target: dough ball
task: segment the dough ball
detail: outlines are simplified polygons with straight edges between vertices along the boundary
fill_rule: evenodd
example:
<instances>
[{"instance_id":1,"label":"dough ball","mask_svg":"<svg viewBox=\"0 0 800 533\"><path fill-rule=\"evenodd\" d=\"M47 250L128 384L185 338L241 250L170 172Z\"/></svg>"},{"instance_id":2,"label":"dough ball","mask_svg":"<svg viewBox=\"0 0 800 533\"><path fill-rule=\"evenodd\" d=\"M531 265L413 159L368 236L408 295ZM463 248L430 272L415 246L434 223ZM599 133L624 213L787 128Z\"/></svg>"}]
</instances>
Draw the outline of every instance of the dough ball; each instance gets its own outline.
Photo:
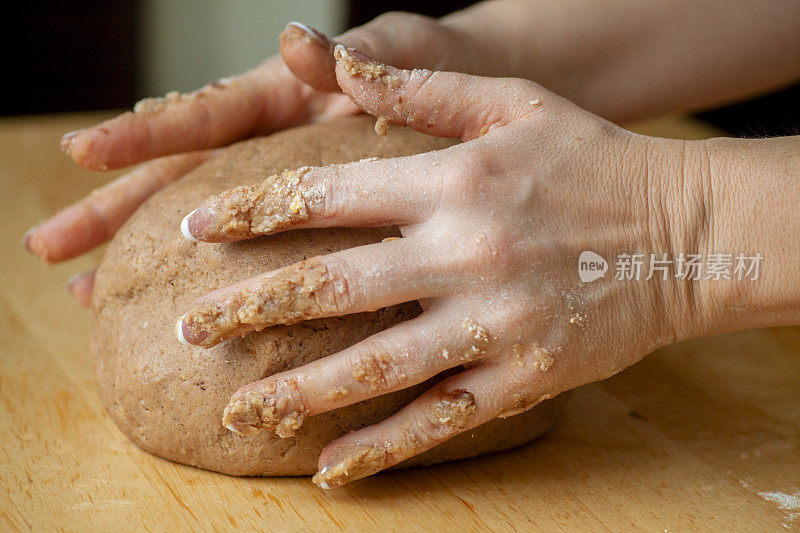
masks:
<instances>
[{"instance_id":1,"label":"dough ball","mask_svg":"<svg viewBox=\"0 0 800 533\"><path fill-rule=\"evenodd\" d=\"M108 247L96 276L92 304L91 344L101 396L110 416L124 434L146 451L177 462L234 475L303 475L315 473L318 455L324 445L343 434L374 423L399 410L436 380L308 419L292 438L282 439L269 431L245 437L231 432L221 425L223 411L232 393L245 384L332 354L395 324L420 314L416 301L377 311L274 327L206 349L181 345L174 335L174 323L194 299L218 287L311 257L375 242L399 234L396 228L332 229L297 230L230 244L194 243L182 238L179 227L182 218L209 196L238 185L255 183L274 173L301 166L340 163L371 157L392 157L445 148L454 142L425 136L406 129L392 128L386 136L376 136L369 117L353 117L302 127L238 143L149 199L119 231ZM491 422L403 464L426 464L515 447L538 437L554 423L558 404L550 400L523 414Z\"/></svg>"}]
</instances>

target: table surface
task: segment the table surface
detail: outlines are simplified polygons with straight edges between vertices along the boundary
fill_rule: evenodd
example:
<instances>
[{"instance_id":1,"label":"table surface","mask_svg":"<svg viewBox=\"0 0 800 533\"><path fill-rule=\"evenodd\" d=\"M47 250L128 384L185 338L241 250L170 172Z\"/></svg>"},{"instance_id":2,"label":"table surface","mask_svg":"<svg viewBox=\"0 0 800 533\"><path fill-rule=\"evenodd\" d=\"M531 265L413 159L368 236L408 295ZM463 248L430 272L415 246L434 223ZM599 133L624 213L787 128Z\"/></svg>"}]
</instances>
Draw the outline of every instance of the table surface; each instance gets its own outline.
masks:
<instances>
[{"instance_id":1,"label":"table surface","mask_svg":"<svg viewBox=\"0 0 800 533\"><path fill-rule=\"evenodd\" d=\"M580 388L570 398L562 419L550 434L531 445L509 452L422 469L392 472L334 491L320 491L306 478L236 478L179 465L147 454L128 441L106 416L96 388L87 340L88 315L65 291L64 282L72 273L92 267L100 252L48 269L23 251L19 239L29 226L108 180L114 173L94 174L80 169L58 151L61 133L96 122L109 114L73 115L0 119L0 216L3 220L0 299L0 326L4 340L0 362L0 528L88 530L249 529L362 529L509 530L589 528L611 530L781 530L800 526L800 329L786 328L752 331L686 342L659 351L612 379ZM685 138L709 136L713 131L683 118L638 125L637 131Z\"/></svg>"}]
</instances>

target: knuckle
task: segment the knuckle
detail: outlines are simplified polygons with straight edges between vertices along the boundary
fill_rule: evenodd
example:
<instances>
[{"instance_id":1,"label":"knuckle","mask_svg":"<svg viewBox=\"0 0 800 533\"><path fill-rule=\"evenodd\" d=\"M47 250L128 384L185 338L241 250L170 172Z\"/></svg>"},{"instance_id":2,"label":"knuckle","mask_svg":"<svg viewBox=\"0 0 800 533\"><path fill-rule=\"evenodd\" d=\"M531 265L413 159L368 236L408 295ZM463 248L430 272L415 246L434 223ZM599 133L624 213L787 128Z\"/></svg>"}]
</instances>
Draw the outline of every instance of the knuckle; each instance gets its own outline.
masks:
<instances>
[{"instance_id":1,"label":"knuckle","mask_svg":"<svg viewBox=\"0 0 800 533\"><path fill-rule=\"evenodd\" d=\"M526 344L522 341L538 335L544 335L544 331L552 325L551 315L553 310L550 300L537 292L549 292L550 287L544 283L533 295L528 291L524 291L502 298L503 305L498 307L493 316L500 325L499 330L503 332L506 339L517 339L516 343L512 343L512 350L517 358L525 354L519 351L521 345Z\"/></svg>"},{"instance_id":2,"label":"knuckle","mask_svg":"<svg viewBox=\"0 0 800 533\"><path fill-rule=\"evenodd\" d=\"M529 80L518 78L504 78L494 81L499 84L498 89L507 96L522 100L523 99L530 98L540 91L539 85Z\"/></svg>"},{"instance_id":3,"label":"knuckle","mask_svg":"<svg viewBox=\"0 0 800 533\"><path fill-rule=\"evenodd\" d=\"M299 382L296 378L285 378L274 383L272 387L280 397L286 397L286 402L277 402L286 416L292 412L307 413L309 404L306 392L303 387L303 384Z\"/></svg>"},{"instance_id":4,"label":"knuckle","mask_svg":"<svg viewBox=\"0 0 800 533\"><path fill-rule=\"evenodd\" d=\"M546 348L533 344L525 348L522 353L517 353L514 347L512 356L517 364L521 363L522 367L517 373L518 379L511 388L518 395L525 396L531 398L553 393L556 389L559 370L557 361L559 357L554 357L555 353Z\"/></svg>"},{"instance_id":5,"label":"knuckle","mask_svg":"<svg viewBox=\"0 0 800 533\"><path fill-rule=\"evenodd\" d=\"M417 442L427 448L450 438L453 434L453 430L451 427L441 423L438 419L435 414L424 410L419 410L412 415L411 420L411 431Z\"/></svg>"},{"instance_id":6,"label":"knuckle","mask_svg":"<svg viewBox=\"0 0 800 533\"><path fill-rule=\"evenodd\" d=\"M355 354L351 362L352 374L356 381L366 384L373 390L380 389L392 389L399 386L403 377L396 368L393 360L388 354L379 348L370 347L362 350Z\"/></svg>"},{"instance_id":7,"label":"knuckle","mask_svg":"<svg viewBox=\"0 0 800 533\"><path fill-rule=\"evenodd\" d=\"M556 395L558 390L557 371L551 371L549 372L540 367L536 372L536 376L535 379L539 385L544 397L542 400L547 399Z\"/></svg>"},{"instance_id":8,"label":"knuckle","mask_svg":"<svg viewBox=\"0 0 800 533\"><path fill-rule=\"evenodd\" d=\"M319 296L324 300L324 306L338 313L345 313L352 309L354 305L353 284L349 281L352 279L351 270L346 260L334 256L330 256L325 259L326 277L327 278L324 289Z\"/></svg>"},{"instance_id":9,"label":"knuckle","mask_svg":"<svg viewBox=\"0 0 800 533\"><path fill-rule=\"evenodd\" d=\"M437 91L436 84L431 82L436 78L436 73L422 69L415 69L410 74L408 80L402 85L402 93L403 107L407 116L407 121L423 125L428 128L434 128L435 122L432 117L430 101L431 99L431 94L435 95Z\"/></svg>"},{"instance_id":10,"label":"knuckle","mask_svg":"<svg viewBox=\"0 0 800 533\"><path fill-rule=\"evenodd\" d=\"M450 391L445 391L441 386L436 388L430 397L431 401L413 413L412 419L415 435L426 447L444 441L474 425L473 418L476 412L475 398L472 393L464 389L457 389Z\"/></svg>"},{"instance_id":11,"label":"knuckle","mask_svg":"<svg viewBox=\"0 0 800 533\"><path fill-rule=\"evenodd\" d=\"M343 211L342 198L338 184L342 182L341 171L339 165L330 167L324 171L321 170L309 172L306 176L304 180L307 184L311 198L307 199L308 209L318 218L324 220L333 221L338 220Z\"/></svg>"},{"instance_id":12,"label":"knuckle","mask_svg":"<svg viewBox=\"0 0 800 533\"><path fill-rule=\"evenodd\" d=\"M504 402L504 408L498 416L500 418L507 418L531 409L540 403L553 397L552 395L526 392L517 392L512 394L508 401Z\"/></svg>"},{"instance_id":13,"label":"knuckle","mask_svg":"<svg viewBox=\"0 0 800 533\"><path fill-rule=\"evenodd\" d=\"M500 404L502 413L498 416L503 418L529 410L544 401L555 397L559 391L551 377L547 377L547 372L534 369L529 366L530 370L521 374L516 381L510 383L506 395Z\"/></svg>"},{"instance_id":14,"label":"knuckle","mask_svg":"<svg viewBox=\"0 0 800 533\"><path fill-rule=\"evenodd\" d=\"M479 147L472 147L462 151L453 160L448 167L445 182L446 186L455 198L462 198L466 195L472 198L479 198L484 191L484 187L490 182L486 177L492 175L498 170L498 163L494 155Z\"/></svg>"},{"instance_id":15,"label":"knuckle","mask_svg":"<svg viewBox=\"0 0 800 533\"><path fill-rule=\"evenodd\" d=\"M516 238L510 229L498 225L481 228L478 232L467 239L466 254L465 260L474 272L483 276L490 274L494 277L506 277L514 272L518 268L519 260L515 247Z\"/></svg>"},{"instance_id":16,"label":"knuckle","mask_svg":"<svg viewBox=\"0 0 800 533\"><path fill-rule=\"evenodd\" d=\"M538 101L543 94L543 88L530 80L515 78L496 79L494 83L499 84L497 91L504 96L503 101L498 100L496 107L489 116L498 122L506 123L517 120L542 116L542 112L546 112L551 106L532 105L531 102ZM515 102L509 106L508 102Z\"/></svg>"},{"instance_id":17,"label":"knuckle","mask_svg":"<svg viewBox=\"0 0 800 533\"><path fill-rule=\"evenodd\" d=\"M483 102L481 102L480 106L473 109L470 119L467 136L471 138L474 137L479 137L487 133L493 128L506 125L511 122L513 117L509 116L508 101L504 98Z\"/></svg>"},{"instance_id":18,"label":"knuckle","mask_svg":"<svg viewBox=\"0 0 800 533\"><path fill-rule=\"evenodd\" d=\"M471 117L467 131L467 138L480 137L496 128L507 126L520 121L538 119L543 116L543 112L550 106L538 105L542 93L536 84L527 80L512 78L495 78L490 81L488 87L483 87L487 93L497 95L493 98L484 99L472 109Z\"/></svg>"}]
</instances>

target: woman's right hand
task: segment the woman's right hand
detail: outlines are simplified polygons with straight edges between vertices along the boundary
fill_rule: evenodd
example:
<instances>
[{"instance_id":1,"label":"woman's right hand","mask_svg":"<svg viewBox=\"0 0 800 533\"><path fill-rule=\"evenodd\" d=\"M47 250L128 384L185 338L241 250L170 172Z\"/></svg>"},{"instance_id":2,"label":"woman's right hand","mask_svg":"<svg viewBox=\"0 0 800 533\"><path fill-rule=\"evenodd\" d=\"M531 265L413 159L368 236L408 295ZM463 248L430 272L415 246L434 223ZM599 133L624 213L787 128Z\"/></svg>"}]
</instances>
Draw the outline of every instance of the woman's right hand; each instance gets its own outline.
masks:
<instances>
[{"instance_id":1,"label":"woman's right hand","mask_svg":"<svg viewBox=\"0 0 800 533\"><path fill-rule=\"evenodd\" d=\"M290 23L280 36L280 53L241 75L215 82L188 94L171 93L164 98L146 99L136 105L134 109L95 126L66 134L61 143L63 151L82 167L92 170L112 170L139 163L145 163L28 231L22 241L29 251L49 263L60 262L80 255L111 238L142 202L165 185L178 179L213 155L213 149L253 136L261 135L306 123L357 113L358 109L340 90L335 78L332 50L337 43L358 48L387 63L401 67L469 71L477 55L466 34L432 18L403 13L389 13L333 39L298 23ZM93 283L93 272L84 272L71 279L67 288L85 305L89 304Z\"/></svg>"}]
</instances>

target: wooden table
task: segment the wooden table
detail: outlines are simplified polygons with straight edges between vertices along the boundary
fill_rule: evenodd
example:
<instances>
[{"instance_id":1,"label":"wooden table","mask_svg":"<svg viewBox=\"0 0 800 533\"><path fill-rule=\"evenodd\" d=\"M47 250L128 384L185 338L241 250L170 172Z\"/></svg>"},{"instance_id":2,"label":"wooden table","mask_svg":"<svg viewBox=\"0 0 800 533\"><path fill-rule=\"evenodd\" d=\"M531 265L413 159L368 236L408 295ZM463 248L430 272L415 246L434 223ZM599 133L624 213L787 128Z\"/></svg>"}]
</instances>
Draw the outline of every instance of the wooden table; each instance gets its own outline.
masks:
<instances>
[{"instance_id":1,"label":"wooden table","mask_svg":"<svg viewBox=\"0 0 800 533\"><path fill-rule=\"evenodd\" d=\"M80 170L58 151L59 134L94 122L107 115L80 115L0 120L0 215L3 220L0 301L0 325L4 339L0 364L0 528L73 530L262 529L480 530L641 529L653 531L696 530L779 530L800 526L800 329L788 328L753 331L687 342L659 351L615 378L576 390L558 427L540 441L515 451L435 467L384 474L337 491L322 492L306 478L239 479L179 465L146 454L127 441L106 416L98 395L88 350L86 312L66 294L64 283L70 274L91 267L99 253L48 269L24 252L19 241L27 227L106 181L109 177ZM641 125L638 130L672 136L705 136L710 131L683 119Z\"/></svg>"}]
</instances>

